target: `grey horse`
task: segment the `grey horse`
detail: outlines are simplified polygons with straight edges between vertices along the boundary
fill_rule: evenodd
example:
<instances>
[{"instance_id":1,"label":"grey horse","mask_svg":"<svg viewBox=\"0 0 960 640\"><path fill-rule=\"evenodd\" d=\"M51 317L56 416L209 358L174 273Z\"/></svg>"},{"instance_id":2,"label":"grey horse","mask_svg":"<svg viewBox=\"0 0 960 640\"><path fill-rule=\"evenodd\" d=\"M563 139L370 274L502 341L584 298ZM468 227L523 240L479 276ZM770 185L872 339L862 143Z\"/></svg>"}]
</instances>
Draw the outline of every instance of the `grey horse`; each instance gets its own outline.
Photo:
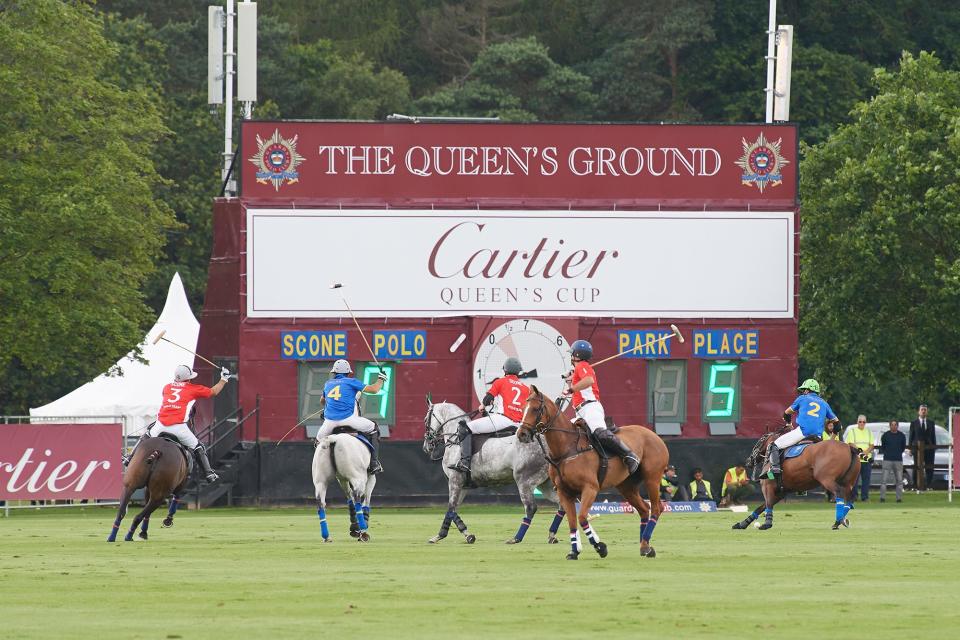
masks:
<instances>
[{"instance_id":1,"label":"grey horse","mask_svg":"<svg viewBox=\"0 0 960 640\"><path fill-rule=\"evenodd\" d=\"M471 486L488 487L516 484L525 510L525 516L517 533L506 541L507 545L521 543L537 509L534 492L537 487L547 499L558 504L557 492L548 477L545 454L536 442L518 443L516 435L504 438L491 438L472 459ZM470 417L454 404L445 402L434 403L427 397L428 410L424 420L424 435L423 450L435 461L442 457L442 469L448 480L448 508L438 534L429 539L429 543L436 543L447 537L451 522L455 524L468 543L475 543L476 537L470 533L457 511L466 494L466 475L447 467L460 459L460 449L457 434L459 420ZM549 530L548 543L557 543L556 534L565 512L558 511Z\"/></svg>"}]
</instances>

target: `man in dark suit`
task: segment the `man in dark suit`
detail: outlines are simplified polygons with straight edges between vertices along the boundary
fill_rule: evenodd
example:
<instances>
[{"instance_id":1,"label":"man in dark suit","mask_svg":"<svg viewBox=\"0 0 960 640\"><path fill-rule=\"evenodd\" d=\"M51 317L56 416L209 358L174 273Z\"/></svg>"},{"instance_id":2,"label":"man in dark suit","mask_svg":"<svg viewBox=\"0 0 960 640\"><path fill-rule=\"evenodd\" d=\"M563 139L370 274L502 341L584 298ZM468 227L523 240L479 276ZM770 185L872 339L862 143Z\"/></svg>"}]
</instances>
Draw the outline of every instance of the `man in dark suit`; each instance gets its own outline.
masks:
<instances>
[{"instance_id":1,"label":"man in dark suit","mask_svg":"<svg viewBox=\"0 0 960 640\"><path fill-rule=\"evenodd\" d=\"M927 417L927 408L926 404L920 404L917 418L910 423L910 429L909 446L912 451L915 463L915 488L927 490L932 486L933 480L936 446L935 422ZM922 446L922 456L917 454Z\"/></svg>"}]
</instances>

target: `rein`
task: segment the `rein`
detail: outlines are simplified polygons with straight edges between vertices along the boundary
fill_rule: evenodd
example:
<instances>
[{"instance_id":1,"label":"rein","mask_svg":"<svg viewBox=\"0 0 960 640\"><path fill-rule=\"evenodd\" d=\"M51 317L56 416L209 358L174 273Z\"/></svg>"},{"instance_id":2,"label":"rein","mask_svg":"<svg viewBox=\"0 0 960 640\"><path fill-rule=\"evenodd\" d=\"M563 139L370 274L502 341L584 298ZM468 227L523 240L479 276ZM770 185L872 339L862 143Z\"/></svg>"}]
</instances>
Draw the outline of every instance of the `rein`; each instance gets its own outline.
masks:
<instances>
[{"instance_id":1,"label":"rein","mask_svg":"<svg viewBox=\"0 0 960 640\"><path fill-rule=\"evenodd\" d=\"M444 446L457 444L454 440L457 434L453 433L449 434L444 433L444 427L450 422L464 418L471 418L479 412L477 410L453 416L442 422L437 419L439 423L435 430L430 429L434 419L433 413L435 405L431 405L430 410L424 420L425 433L424 436L424 442L430 445L434 451L441 442ZM431 461L438 462L442 460L442 453L438 458L431 454Z\"/></svg>"},{"instance_id":2,"label":"rein","mask_svg":"<svg viewBox=\"0 0 960 640\"><path fill-rule=\"evenodd\" d=\"M588 443L586 449L578 448L580 437L583 433L580 429L555 426L553 423L560 414L560 409L545 423L541 420L545 409L542 394L538 393L537 397L540 403L535 415L536 423L531 429L534 433L546 461L557 470L558 474L562 475L559 464L565 460L576 457L583 453L593 450L593 446ZM575 434L577 438L574 445L574 451L563 454L555 458L551 456L542 436L549 431Z\"/></svg>"}]
</instances>

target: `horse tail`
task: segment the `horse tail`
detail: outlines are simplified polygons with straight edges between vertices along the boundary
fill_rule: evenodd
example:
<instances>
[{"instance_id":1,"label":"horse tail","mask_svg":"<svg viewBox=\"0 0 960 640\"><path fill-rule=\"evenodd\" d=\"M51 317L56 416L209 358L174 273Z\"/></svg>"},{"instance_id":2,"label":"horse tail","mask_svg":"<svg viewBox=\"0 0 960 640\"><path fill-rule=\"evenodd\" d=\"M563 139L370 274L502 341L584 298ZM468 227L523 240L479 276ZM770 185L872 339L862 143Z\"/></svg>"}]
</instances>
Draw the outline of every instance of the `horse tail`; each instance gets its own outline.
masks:
<instances>
[{"instance_id":1,"label":"horse tail","mask_svg":"<svg viewBox=\"0 0 960 640\"><path fill-rule=\"evenodd\" d=\"M849 451L850 449L851 459L850 463L847 468L837 479L837 484L842 484L845 478L847 478L851 471L854 467L859 462L858 457L858 450L854 447L852 445L848 445ZM845 487L845 484L841 485Z\"/></svg>"},{"instance_id":2,"label":"horse tail","mask_svg":"<svg viewBox=\"0 0 960 640\"><path fill-rule=\"evenodd\" d=\"M336 440L332 438L328 440L329 444L329 453L332 467L335 477L338 472L335 452Z\"/></svg>"},{"instance_id":3,"label":"horse tail","mask_svg":"<svg viewBox=\"0 0 960 640\"><path fill-rule=\"evenodd\" d=\"M158 459L162 456L162 452L158 449L156 449L150 454L149 454L145 461L148 466L148 470L143 487L149 487L149 482L156 465L155 464Z\"/></svg>"}]
</instances>

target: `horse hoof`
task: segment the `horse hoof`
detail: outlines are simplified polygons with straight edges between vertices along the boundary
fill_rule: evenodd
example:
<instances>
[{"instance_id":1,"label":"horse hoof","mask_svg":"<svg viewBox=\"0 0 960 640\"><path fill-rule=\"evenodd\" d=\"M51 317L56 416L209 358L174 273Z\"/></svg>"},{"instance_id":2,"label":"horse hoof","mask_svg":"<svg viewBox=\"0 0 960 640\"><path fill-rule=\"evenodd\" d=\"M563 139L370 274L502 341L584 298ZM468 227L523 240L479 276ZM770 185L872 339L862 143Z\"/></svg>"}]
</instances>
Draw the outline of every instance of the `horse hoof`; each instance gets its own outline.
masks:
<instances>
[{"instance_id":1,"label":"horse hoof","mask_svg":"<svg viewBox=\"0 0 960 640\"><path fill-rule=\"evenodd\" d=\"M844 518L842 522L842 524L845 528L849 528L850 526L850 522L848 518Z\"/></svg>"},{"instance_id":2,"label":"horse hoof","mask_svg":"<svg viewBox=\"0 0 960 640\"><path fill-rule=\"evenodd\" d=\"M580 553L576 553L572 552L568 554L567 553L566 559L569 560L577 560Z\"/></svg>"},{"instance_id":3,"label":"horse hoof","mask_svg":"<svg viewBox=\"0 0 960 640\"><path fill-rule=\"evenodd\" d=\"M443 540L446 536L434 535L436 536L434 536L428 540L428 543L433 544L439 543L439 542Z\"/></svg>"},{"instance_id":4,"label":"horse hoof","mask_svg":"<svg viewBox=\"0 0 960 640\"><path fill-rule=\"evenodd\" d=\"M467 544L473 544L475 543L477 538L474 534L468 534L465 536L465 540Z\"/></svg>"},{"instance_id":5,"label":"horse hoof","mask_svg":"<svg viewBox=\"0 0 960 640\"><path fill-rule=\"evenodd\" d=\"M734 524L731 528L735 530L741 530L745 529L747 525L741 522L739 522Z\"/></svg>"},{"instance_id":6,"label":"horse hoof","mask_svg":"<svg viewBox=\"0 0 960 640\"><path fill-rule=\"evenodd\" d=\"M521 540L516 538L516 536L505 541L505 544L512 545L521 543Z\"/></svg>"},{"instance_id":7,"label":"horse hoof","mask_svg":"<svg viewBox=\"0 0 960 640\"><path fill-rule=\"evenodd\" d=\"M559 542L558 538L555 535L551 533L548 537L547 543L550 544L558 544Z\"/></svg>"},{"instance_id":8,"label":"horse hoof","mask_svg":"<svg viewBox=\"0 0 960 640\"><path fill-rule=\"evenodd\" d=\"M168 528L173 526L174 522L172 517L167 517L162 521L161 526L164 528Z\"/></svg>"},{"instance_id":9,"label":"horse hoof","mask_svg":"<svg viewBox=\"0 0 960 640\"><path fill-rule=\"evenodd\" d=\"M143 540L148 540L148 534L146 531L142 531L137 535Z\"/></svg>"},{"instance_id":10,"label":"horse hoof","mask_svg":"<svg viewBox=\"0 0 960 640\"><path fill-rule=\"evenodd\" d=\"M656 558L656 550L652 547L648 547L645 549L641 548L641 556L649 558Z\"/></svg>"},{"instance_id":11,"label":"horse hoof","mask_svg":"<svg viewBox=\"0 0 960 640\"><path fill-rule=\"evenodd\" d=\"M357 537L357 541L361 543L368 542L370 539L368 532L364 531L360 532L359 532Z\"/></svg>"},{"instance_id":12,"label":"horse hoof","mask_svg":"<svg viewBox=\"0 0 960 640\"><path fill-rule=\"evenodd\" d=\"M331 543L334 541L330 538L323 538L323 543Z\"/></svg>"},{"instance_id":13,"label":"horse hoof","mask_svg":"<svg viewBox=\"0 0 960 640\"><path fill-rule=\"evenodd\" d=\"M128 542L133 541L133 537L132 534L129 534L124 537L124 541Z\"/></svg>"},{"instance_id":14,"label":"horse hoof","mask_svg":"<svg viewBox=\"0 0 960 640\"><path fill-rule=\"evenodd\" d=\"M773 526L772 522L764 522L764 523L758 526L757 528L761 530L766 530L772 528Z\"/></svg>"},{"instance_id":15,"label":"horse hoof","mask_svg":"<svg viewBox=\"0 0 960 640\"><path fill-rule=\"evenodd\" d=\"M361 533L360 531L356 531L351 529L349 533L350 536L354 538L359 538L361 537Z\"/></svg>"},{"instance_id":16,"label":"horse hoof","mask_svg":"<svg viewBox=\"0 0 960 640\"><path fill-rule=\"evenodd\" d=\"M604 542L600 542L594 547L601 558L605 558L608 554L607 546Z\"/></svg>"}]
</instances>

